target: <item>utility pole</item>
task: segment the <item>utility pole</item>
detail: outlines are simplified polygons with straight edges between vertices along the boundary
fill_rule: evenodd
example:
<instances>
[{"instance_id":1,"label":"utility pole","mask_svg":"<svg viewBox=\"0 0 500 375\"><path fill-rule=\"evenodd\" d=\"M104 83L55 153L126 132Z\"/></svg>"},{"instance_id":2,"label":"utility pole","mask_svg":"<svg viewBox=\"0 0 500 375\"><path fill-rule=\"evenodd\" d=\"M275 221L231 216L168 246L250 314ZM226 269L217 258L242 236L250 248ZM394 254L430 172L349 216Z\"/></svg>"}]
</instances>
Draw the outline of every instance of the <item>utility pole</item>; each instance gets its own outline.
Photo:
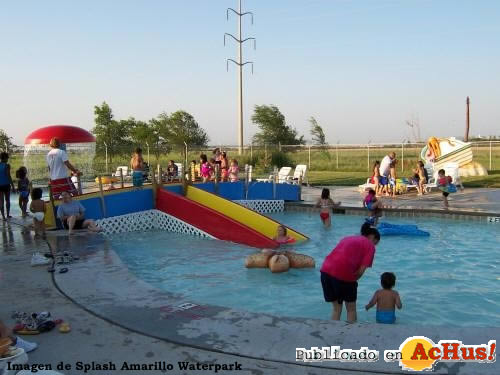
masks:
<instances>
[{"instance_id":1,"label":"utility pole","mask_svg":"<svg viewBox=\"0 0 500 375\"><path fill-rule=\"evenodd\" d=\"M466 128L464 140L466 142L468 142L470 125L470 99L467 95L466 102Z\"/></svg>"},{"instance_id":2,"label":"utility pole","mask_svg":"<svg viewBox=\"0 0 500 375\"><path fill-rule=\"evenodd\" d=\"M244 140L243 131L243 75L242 70L244 65L248 64L252 64L252 75L253 73L253 62L251 61L243 62L242 49L243 43L249 40L254 40L254 50L256 47L256 39L251 37L249 38L242 39L242 17L249 14L253 25L253 12L242 12L242 0L239 0L239 7L237 11L232 8L227 8L226 13L227 20L229 20L229 12L231 11L238 16L238 38L229 33L224 33L224 46L226 43L226 36L229 36L235 40L238 44L238 61L231 59L226 59L226 69L228 70L229 66L229 62L232 62L238 66L238 151L241 156L243 149L243 138Z\"/></svg>"}]
</instances>

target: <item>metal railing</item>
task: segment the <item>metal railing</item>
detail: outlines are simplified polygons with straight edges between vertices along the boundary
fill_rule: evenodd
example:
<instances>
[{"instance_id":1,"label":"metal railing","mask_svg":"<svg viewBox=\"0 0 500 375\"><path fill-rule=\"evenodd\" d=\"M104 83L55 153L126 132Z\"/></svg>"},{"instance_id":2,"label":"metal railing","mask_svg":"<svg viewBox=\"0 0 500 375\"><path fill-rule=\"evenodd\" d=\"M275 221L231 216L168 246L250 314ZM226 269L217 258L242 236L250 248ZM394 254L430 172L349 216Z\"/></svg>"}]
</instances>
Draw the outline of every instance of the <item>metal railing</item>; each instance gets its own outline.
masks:
<instances>
[{"instance_id":1,"label":"metal railing","mask_svg":"<svg viewBox=\"0 0 500 375\"><path fill-rule=\"evenodd\" d=\"M195 160L198 164L200 154L205 153L210 160L214 148L219 148L227 153L229 159L236 158L242 170L244 165L253 165L253 173L260 174L268 174L276 166L289 166L293 167L299 164L307 165L309 171L325 171L370 172L374 161L382 159L387 153L394 151L399 162L398 167L401 172L410 171L420 159L420 153L426 143L394 143L345 144L311 145L275 145L267 144L263 145L249 144L244 147L240 156L238 152L238 146L230 145L217 145L202 147L185 145L161 149L157 149L144 145L145 153L144 158L152 170L160 167L164 169L170 159L182 163L184 173L190 170L191 161ZM71 163L81 170L82 165L85 165L82 181L88 183L95 179L99 174L109 176L121 166L129 166L133 147L127 147L111 152L102 145L97 148L95 156L89 160L89 156L83 148L80 154L77 148L68 152ZM492 140L490 141L472 142L473 160L481 164L489 171L500 170L500 141ZM34 155L28 168L29 177L36 183L46 184L48 180L48 172L45 160L45 152L38 155ZM11 154L10 162L13 177L20 166L25 165L26 158L20 150Z\"/></svg>"}]
</instances>

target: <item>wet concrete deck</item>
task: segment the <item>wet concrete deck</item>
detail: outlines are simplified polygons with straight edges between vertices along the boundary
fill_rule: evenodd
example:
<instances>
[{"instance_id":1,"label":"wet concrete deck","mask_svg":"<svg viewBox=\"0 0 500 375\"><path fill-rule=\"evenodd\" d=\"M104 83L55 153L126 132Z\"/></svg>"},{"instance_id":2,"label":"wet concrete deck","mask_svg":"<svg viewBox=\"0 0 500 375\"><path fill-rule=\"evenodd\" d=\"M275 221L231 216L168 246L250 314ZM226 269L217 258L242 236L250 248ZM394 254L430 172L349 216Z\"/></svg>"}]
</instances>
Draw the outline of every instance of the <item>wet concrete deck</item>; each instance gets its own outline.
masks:
<instances>
[{"instance_id":1,"label":"wet concrete deck","mask_svg":"<svg viewBox=\"0 0 500 375\"><path fill-rule=\"evenodd\" d=\"M449 195L449 211L462 212L488 213L494 215L500 216L500 189L496 188L468 188ZM412 192L394 197L380 197L385 207L396 209L431 210L443 210L443 199L440 191L434 191L429 194L418 196L414 190ZM331 187L325 186L331 190L331 195L335 202L341 201L343 206L356 207L362 207L363 194L359 192L356 187ZM305 203L315 203L320 196L322 187L303 187L302 192L302 198Z\"/></svg>"}]
</instances>

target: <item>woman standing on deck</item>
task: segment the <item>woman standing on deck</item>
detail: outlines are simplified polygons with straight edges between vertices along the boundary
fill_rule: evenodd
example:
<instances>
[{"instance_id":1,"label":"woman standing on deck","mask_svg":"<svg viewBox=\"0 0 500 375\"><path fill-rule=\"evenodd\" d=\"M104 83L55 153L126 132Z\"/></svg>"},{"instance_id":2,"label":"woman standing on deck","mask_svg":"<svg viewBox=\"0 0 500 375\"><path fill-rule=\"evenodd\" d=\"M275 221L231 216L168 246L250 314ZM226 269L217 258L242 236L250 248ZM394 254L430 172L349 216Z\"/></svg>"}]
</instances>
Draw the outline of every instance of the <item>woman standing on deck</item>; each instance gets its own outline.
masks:
<instances>
[{"instance_id":1,"label":"woman standing on deck","mask_svg":"<svg viewBox=\"0 0 500 375\"><path fill-rule=\"evenodd\" d=\"M372 266L375 253L375 245L377 245L380 239L380 234L376 229L365 223L361 228L361 235L344 237L325 259L321 269L321 280L325 302L331 302L333 306L332 317L333 320L340 320L343 302L345 302L347 313L347 322L354 323L357 319L356 305L358 281L362 276L367 268Z\"/></svg>"}]
</instances>

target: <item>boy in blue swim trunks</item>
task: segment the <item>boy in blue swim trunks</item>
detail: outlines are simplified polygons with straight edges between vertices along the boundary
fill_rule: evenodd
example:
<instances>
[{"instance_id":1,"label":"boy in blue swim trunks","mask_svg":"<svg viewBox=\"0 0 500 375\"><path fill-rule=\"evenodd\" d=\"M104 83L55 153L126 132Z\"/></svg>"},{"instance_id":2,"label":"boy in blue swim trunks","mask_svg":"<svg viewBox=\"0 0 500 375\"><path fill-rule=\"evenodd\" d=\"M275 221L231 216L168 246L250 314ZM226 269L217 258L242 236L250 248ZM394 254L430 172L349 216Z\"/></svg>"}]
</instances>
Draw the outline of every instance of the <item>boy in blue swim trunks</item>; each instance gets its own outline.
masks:
<instances>
[{"instance_id":1,"label":"boy in blue swim trunks","mask_svg":"<svg viewBox=\"0 0 500 375\"><path fill-rule=\"evenodd\" d=\"M381 276L381 285L383 289L377 290L370 301L365 307L366 311L375 305L377 305L376 318L377 323L392 324L396 321L395 308L401 309L402 305L400 297L398 292L391 289L395 286L396 278L395 274L391 272L384 272Z\"/></svg>"}]
</instances>

